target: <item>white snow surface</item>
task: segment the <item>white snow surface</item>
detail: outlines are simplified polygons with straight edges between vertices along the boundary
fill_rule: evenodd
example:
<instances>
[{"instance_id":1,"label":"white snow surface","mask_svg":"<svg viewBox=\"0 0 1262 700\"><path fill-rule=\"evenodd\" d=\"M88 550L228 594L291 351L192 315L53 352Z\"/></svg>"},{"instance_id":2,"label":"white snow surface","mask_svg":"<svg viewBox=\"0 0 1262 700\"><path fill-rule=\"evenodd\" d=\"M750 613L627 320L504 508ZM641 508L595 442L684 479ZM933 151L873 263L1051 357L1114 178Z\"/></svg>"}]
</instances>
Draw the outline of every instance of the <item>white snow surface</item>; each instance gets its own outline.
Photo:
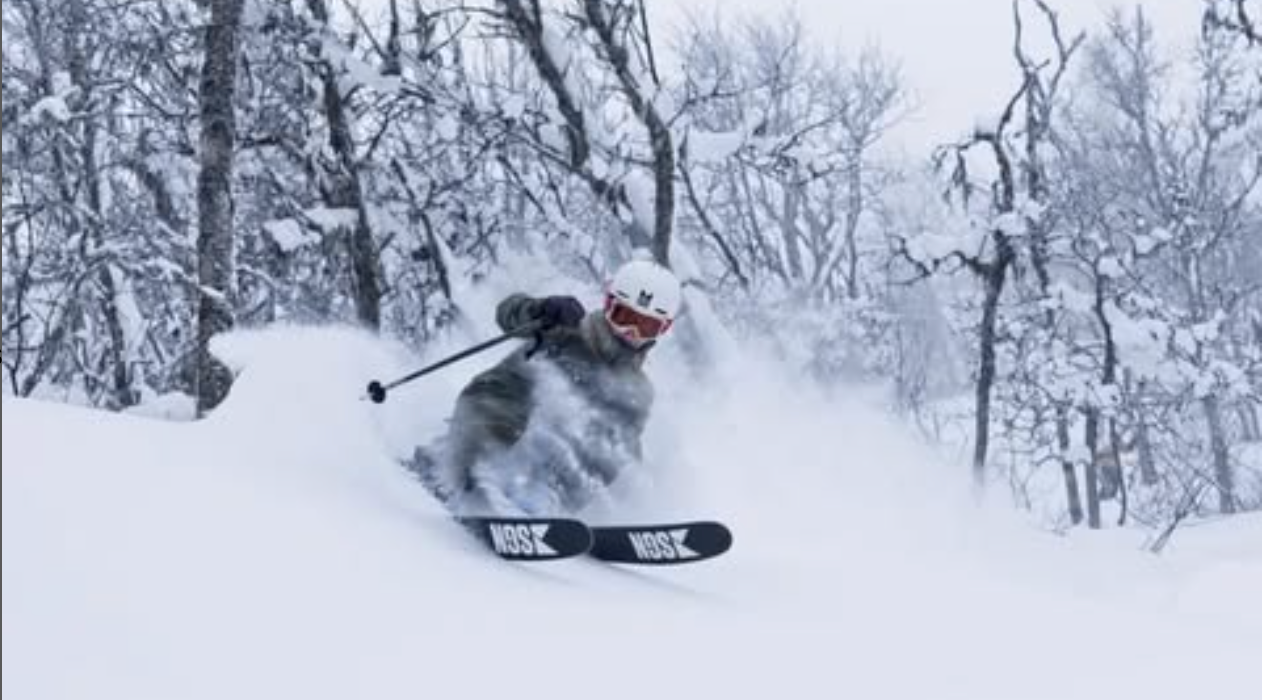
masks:
<instances>
[{"instance_id":1,"label":"white snow surface","mask_svg":"<svg viewBox=\"0 0 1262 700\"><path fill-rule=\"evenodd\" d=\"M302 224L294 219L288 218L265 222L263 226L264 229L284 252L291 253L306 244L318 242L318 236L304 228Z\"/></svg>"},{"instance_id":2,"label":"white snow surface","mask_svg":"<svg viewBox=\"0 0 1262 700\"><path fill-rule=\"evenodd\" d=\"M55 94L42 98L34 104L24 117L27 122L37 124L43 119L47 118L59 123L69 122L73 115L72 111L68 106L63 97Z\"/></svg>"},{"instance_id":3,"label":"white snow surface","mask_svg":"<svg viewBox=\"0 0 1262 700\"><path fill-rule=\"evenodd\" d=\"M241 372L229 400L204 421L181 423L3 397L3 694L7 698L644 698L1076 699L1246 697L1262 653L1262 518L1242 517L1178 534L1163 558L1138 552L1139 534L1117 530L1059 538L1028 529L1016 518L978 505L960 488L968 479L859 396L830 396L795 381L753 347L730 345L705 379L687 379L678 350L663 350L649 362L660 396L648 437L648 470L623 488L628 505L601 507L599 519L717 518L731 524L736 544L727 557L686 567L639 569L578 560L545 564L507 564L481 551L393 461L412 443L438 433L458 387L495 357L482 357L397 390L383 406L359 400L366 380L400 375L422 361L402 348L354 330L277 328L229 335L217 348ZM429 350L431 360L460 344Z\"/></svg>"}]
</instances>

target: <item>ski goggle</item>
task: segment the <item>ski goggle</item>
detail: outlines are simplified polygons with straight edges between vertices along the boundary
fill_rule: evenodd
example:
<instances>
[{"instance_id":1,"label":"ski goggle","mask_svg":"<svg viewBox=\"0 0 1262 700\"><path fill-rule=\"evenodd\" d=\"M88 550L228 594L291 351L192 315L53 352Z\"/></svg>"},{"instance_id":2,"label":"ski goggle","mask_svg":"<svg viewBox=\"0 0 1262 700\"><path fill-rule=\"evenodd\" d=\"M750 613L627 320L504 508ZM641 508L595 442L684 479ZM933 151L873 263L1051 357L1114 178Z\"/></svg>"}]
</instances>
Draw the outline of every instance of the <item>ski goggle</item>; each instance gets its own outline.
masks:
<instances>
[{"instance_id":1,"label":"ski goggle","mask_svg":"<svg viewBox=\"0 0 1262 700\"><path fill-rule=\"evenodd\" d=\"M612 295L606 296L605 313L606 320L614 330L628 340L642 342L656 339L664 333L671 326L671 320L645 314Z\"/></svg>"}]
</instances>

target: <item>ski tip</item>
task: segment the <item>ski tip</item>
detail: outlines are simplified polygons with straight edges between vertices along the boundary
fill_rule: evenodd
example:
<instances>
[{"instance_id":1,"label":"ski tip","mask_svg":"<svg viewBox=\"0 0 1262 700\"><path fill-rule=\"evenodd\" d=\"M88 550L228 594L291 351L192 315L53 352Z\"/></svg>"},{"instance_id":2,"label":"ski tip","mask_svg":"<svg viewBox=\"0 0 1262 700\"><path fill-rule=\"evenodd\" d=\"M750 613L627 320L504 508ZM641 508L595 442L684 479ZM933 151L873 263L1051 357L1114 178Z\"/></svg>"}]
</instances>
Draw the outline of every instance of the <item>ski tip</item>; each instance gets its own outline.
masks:
<instances>
[{"instance_id":1,"label":"ski tip","mask_svg":"<svg viewBox=\"0 0 1262 700\"><path fill-rule=\"evenodd\" d=\"M664 565L684 564L711 559L730 551L734 539L730 529L721 523L710 521L694 521L664 524L631 526L599 526L591 528L596 541L590 554L598 559L611 562L635 564Z\"/></svg>"}]
</instances>

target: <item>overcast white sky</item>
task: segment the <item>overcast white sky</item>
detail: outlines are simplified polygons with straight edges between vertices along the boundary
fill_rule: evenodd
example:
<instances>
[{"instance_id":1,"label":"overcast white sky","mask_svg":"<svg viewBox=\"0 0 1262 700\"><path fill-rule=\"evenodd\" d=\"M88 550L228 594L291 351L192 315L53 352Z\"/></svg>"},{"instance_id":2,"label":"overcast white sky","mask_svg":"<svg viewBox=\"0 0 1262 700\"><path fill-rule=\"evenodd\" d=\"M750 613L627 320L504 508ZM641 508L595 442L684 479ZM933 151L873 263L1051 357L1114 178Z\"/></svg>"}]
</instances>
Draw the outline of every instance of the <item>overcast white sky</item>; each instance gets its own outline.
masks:
<instances>
[{"instance_id":1,"label":"overcast white sky","mask_svg":"<svg viewBox=\"0 0 1262 700\"><path fill-rule=\"evenodd\" d=\"M856 52L868 44L876 44L901 63L907 83L915 92L920 110L893 134L911 153L926 153L934 145L947 141L970 129L979 118L992 123L1019 80L1012 61L1013 30L1011 0L799 0L791 4L782 0L650 0L650 17L663 28L679 25L688 12L707 14L719 3L724 14L757 12L777 16L787 7L795 6L816 41L838 43L846 53ZM1158 41L1186 51L1190 38L1197 32L1203 0L1149 0L1139 3L1123 0L1047 0L1060 13L1063 30L1070 35L1084 29L1090 31L1100 29L1109 8L1142 6L1158 30ZM1031 2L1026 2L1027 31L1045 29Z\"/></svg>"}]
</instances>

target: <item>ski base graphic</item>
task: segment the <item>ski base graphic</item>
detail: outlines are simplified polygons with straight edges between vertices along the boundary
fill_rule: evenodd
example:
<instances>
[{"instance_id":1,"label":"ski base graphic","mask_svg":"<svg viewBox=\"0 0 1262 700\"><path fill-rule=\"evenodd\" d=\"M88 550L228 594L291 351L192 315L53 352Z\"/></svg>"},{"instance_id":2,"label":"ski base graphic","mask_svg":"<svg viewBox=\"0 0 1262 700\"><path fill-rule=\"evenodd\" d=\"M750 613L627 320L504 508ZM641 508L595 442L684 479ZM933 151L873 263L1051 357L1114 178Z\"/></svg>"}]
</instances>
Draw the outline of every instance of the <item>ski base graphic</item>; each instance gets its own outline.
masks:
<instances>
[{"instance_id":1,"label":"ski base graphic","mask_svg":"<svg viewBox=\"0 0 1262 700\"><path fill-rule=\"evenodd\" d=\"M589 526L578 520L569 518L489 517L457 517L459 522L494 553L503 559L515 561L547 561L570 558L586 554L598 560L616 563L656 565L676 565L701 561L722 555L732 547L733 535L724 524L713 521L700 521L664 524L612 526Z\"/></svg>"},{"instance_id":2,"label":"ski base graphic","mask_svg":"<svg viewBox=\"0 0 1262 700\"><path fill-rule=\"evenodd\" d=\"M729 529L721 523L710 521L698 521L673 524L628 526L592 526L593 545L589 554L599 560L622 563L661 565L686 564L719 556L732 548L733 536Z\"/></svg>"},{"instance_id":3,"label":"ski base graphic","mask_svg":"<svg viewBox=\"0 0 1262 700\"><path fill-rule=\"evenodd\" d=\"M585 524L577 520L562 518L470 517L456 518L462 524L494 553L504 559L516 561L545 561L569 558L587 553L592 547L593 535Z\"/></svg>"}]
</instances>

